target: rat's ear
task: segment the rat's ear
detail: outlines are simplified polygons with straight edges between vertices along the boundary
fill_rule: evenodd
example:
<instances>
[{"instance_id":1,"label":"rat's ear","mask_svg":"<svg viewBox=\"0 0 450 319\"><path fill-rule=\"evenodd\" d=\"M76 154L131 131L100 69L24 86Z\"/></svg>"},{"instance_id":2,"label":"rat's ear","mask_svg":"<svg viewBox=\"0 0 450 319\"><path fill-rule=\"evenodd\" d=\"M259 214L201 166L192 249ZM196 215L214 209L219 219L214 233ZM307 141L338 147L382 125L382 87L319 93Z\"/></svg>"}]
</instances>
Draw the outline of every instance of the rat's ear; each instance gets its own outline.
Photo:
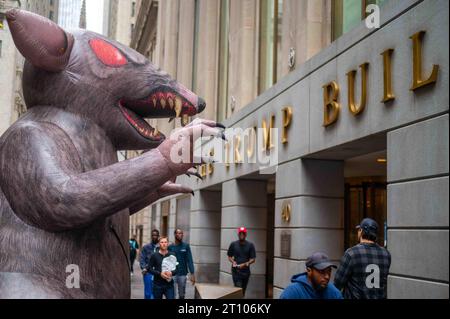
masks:
<instances>
[{"instance_id":1,"label":"rat's ear","mask_svg":"<svg viewBox=\"0 0 450 319\"><path fill-rule=\"evenodd\" d=\"M73 45L74 39L71 34L66 32L56 24L50 20L38 15L29 12L16 9L12 9L6 13L6 16L11 33L16 46L22 55L32 64L36 67L51 72L59 72L65 69L68 62Z\"/></svg>"}]
</instances>

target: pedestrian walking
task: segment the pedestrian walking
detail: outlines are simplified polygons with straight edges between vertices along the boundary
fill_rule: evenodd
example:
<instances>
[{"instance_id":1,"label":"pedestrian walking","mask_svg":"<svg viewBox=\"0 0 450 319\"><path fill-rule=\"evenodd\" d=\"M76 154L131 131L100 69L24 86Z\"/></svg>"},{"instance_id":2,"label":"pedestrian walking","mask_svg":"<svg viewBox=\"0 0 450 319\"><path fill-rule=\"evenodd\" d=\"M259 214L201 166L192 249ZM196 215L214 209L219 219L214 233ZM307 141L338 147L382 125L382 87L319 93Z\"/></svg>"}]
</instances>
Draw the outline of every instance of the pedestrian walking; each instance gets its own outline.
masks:
<instances>
[{"instance_id":1,"label":"pedestrian walking","mask_svg":"<svg viewBox=\"0 0 450 319\"><path fill-rule=\"evenodd\" d=\"M165 235L159 238L159 249L155 253L151 255L147 271L153 275L153 293L154 299L163 299L163 295L167 299L174 299L174 283L173 278L176 274L176 258L174 254L168 251L168 239Z\"/></svg>"},{"instance_id":2,"label":"pedestrian walking","mask_svg":"<svg viewBox=\"0 0 450 319\"><path fill-rule=\"evenodd\" d=\"M191 282L194 286L195 282L194 267L191 249L189 244L183 242L184 232L180 229L176 229L174 233L175 237L175 243L169 246L169 251L175 254L178 262L177 270L177 274L174 279L178 294L178 299L185 299L186 286L188 271L190 275Z\"/></svg>"},{"instance_id":3,"label":"pedestrian walking","mask_svg":"<svg viewBox=\"0 0 450 319\"><path fill-rule=\"evenodd\" d=\"M243 289L243 294L245 297L246 290L249 280L251 273L250 269L250 265L254 263L256 258L256 253L254 244L246 240L247 234L247 229L244 227L240 227L238 230L238 234L239 240L232 242L229 247L227 254L229 260L232 265L232 276L233 282L235 287L239 287Z\"/></svg>"},{"instance_id":4,"label":"pedestrian walking","mask_svg":"<svg viewBox=\"0 0 450 319\"><path fill-rule=\"evenodd\" d=\"M321 252L317 252L308 257L306 264L306 272L301 273L293 276L291 280L292 283L285 288L280 297L280 299L342 299L342 293L331 283L329 283L331 276L332 268L338 268L332 263L331 263L327 255Z\"/></svg>"},{"instance_id":5,"label":"pedestrian walking","mask_svg":"<svg viewBox=\"0 0 450 319\"><path fill-rule=\"evenodd\" d=\"M387 249L378 245L376 242L378 233L378 225L376 221L365 217L357 227L359 244L347 250L341 260L341 262L335 276L334 283L337 288L343 290L344 299L386 299L387 291L387 278L391 262L391 256Z\"/></svg>"},{"instance_id":6,"label":"pedestrian walking","mask_svg":"<svg viewBox=\"0 0 450 319\"><path fill-rule=\"evenodd\" d=\"M153 299L153 291L152 293L153 285L153 275L147 271L147 270L151 255L155 253L159 248L159 243L158 245L159 237L159 230L153 229L151 237L151 242L143 246L140 255L139 262L141 270L143 275L144 287L144 299Z\"/></svg>"}]
</instances>

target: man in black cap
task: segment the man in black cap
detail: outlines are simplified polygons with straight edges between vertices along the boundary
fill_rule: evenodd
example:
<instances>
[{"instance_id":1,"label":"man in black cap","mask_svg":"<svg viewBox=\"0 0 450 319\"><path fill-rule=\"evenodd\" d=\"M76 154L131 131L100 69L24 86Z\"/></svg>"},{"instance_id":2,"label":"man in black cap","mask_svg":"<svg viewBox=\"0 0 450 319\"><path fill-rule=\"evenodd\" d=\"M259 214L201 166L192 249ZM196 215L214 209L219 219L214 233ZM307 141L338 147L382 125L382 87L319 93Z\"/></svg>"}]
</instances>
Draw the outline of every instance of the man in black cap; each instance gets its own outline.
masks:
<instances>
[{"instance_id":1,"label":"man in black cap","mask_svg":"<svg viewBox=\"0 0 450 319\"><path fill-rule=\"evenodd\" d=\"M341 263L336 273L334 283L337 288L343 290L344 299L386 299L387 279L391 262L391 255L385 248L380 246L376 243L378 230L378 225L376 221L365 217L357 227L359 244L347 250L341 260Z\"/></svg>"},{"instance_id":2,"label":"man in black cap","mask_svg":"<svg viewBox=\"0 0 450 319\"><path fill-rule=\"evenodd\" d=\"M342 299L342 296L340 292L333 284L329 282L331 276L332 268L336 268L336 266L330 262L327 255L321 252L317 252L307 258L306 265L306 273L297 274L292 277L290 286L286 287L280 297L280 299Z\"/></svg>"}]
</instances>

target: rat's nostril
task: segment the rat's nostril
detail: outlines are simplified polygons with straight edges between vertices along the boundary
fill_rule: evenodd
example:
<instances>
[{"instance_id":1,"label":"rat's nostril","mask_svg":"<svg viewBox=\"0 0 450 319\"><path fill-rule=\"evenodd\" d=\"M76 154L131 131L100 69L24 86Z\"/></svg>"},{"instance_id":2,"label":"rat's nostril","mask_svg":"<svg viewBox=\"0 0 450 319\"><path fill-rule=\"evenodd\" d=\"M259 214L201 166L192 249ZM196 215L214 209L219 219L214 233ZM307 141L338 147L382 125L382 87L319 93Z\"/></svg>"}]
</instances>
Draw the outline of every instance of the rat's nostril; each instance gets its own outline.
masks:
<instances>
[{"instance_id":1,"label":"rat's nostril","mask_svg":"<svg viewBox=\"0 0 450 319\"><path fill-rule=\"evenodd\" d=\"M206 107L206 103L205 100L200 97L198 98L197 113L201 113Z\"/></svg>"}]
</instances>

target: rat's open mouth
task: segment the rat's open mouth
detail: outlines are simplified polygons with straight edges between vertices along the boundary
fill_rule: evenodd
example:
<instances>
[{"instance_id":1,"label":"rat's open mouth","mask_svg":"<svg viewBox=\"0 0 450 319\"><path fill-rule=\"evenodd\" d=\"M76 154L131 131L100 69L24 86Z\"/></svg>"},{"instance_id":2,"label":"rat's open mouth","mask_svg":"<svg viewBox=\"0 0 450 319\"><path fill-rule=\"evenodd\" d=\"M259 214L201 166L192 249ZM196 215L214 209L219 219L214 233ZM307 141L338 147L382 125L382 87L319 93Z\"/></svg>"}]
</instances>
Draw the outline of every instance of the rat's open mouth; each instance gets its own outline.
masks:
<instances>
[{"instance_id":1,"label":"rat's open mouth","mask_svg":"<svg viewBox=\"0 0 450 319\"><path fill-rule=\"evenodd\" d=\"M154 140L160 140L164 139L164 136L146 122L143 118L165 118L188 117L197 114L197 110L195 106L186 99L170 90L169 88L165 90L157 90L150 94L147 98L136 100L121 99L119 102L119 106L123 114L128 121L138 132L143 137Z\"/></svg>"},{"instance_id":2,"label":"rat's open mouth","mask_svg":"<svg viewBox=\"0 0 450 319\"><path fill-rule=\"evenodd\" d=\"M121 101L119 103L119 107L122 113L127 120L136 130L142 137L152 140L157 141L161 141L164 139L164 135L159 132L154 128L149 125L143 118L131 110L123 106Z\"/></svg>"},{"instance_id":3,"label":"rat's open mouth","mask_svg":"<svg viewBox=\"0 0 450 319\"><path fill-rule=\"evenodd\" d=\"M193 104L183 97L169 90L159 90L150 94L147 98L136 100L130 100L122 99L121 102L122 106L133 111L134 112L144 118L172 118L184 116L192 116L197 114L197 109Z\"/></svg>"}]
</instances>

